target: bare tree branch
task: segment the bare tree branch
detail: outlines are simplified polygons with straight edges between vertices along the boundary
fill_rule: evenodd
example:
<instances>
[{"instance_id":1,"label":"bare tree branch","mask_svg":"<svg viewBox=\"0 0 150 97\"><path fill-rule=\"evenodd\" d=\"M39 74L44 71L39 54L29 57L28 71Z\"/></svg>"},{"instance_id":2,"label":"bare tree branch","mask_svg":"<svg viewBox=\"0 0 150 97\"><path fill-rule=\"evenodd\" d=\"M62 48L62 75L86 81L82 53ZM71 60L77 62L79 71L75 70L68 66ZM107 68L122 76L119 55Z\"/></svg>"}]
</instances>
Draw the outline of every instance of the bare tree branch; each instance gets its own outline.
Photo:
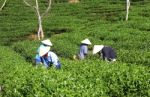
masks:
<instances>
[{"instance_id":1,"label":"bare tree branch","mask_svg":"<svg viewBox=\"0 0 150 97\"><path fill-rule=\"evenodd\" d=\"M40 14L39 7L38 0L36 0L36 12L38 17L39 27L38 32L38 36L39 40L44 38L44 34L42 26L42 19Z\"/></svg>"},{"instance_id":2,"label":"bare tree branch","mask_svg":"<svg viewBox=\"0 0 150 97\"><path fill-rule=\"evenodd\" d=\"M4 7L6 4L7 0L4 0L4 2L1 7L0 10L1 11Z\"/></svg>"},{"instance_id":3,"label":"bare tree branch","mask_svg":"<svg viewBox=\"0 0 150 97\"><path fill-rule=\"evenodd\" d=\"M26 5L34 9L37 7L33 6L30 4L25 0L23 0Z\"/></svg>"},{"instance_id":4,"label":"bare tree branch","mask_svg":"<svg viewBox=\"0 0 150 97\"><path fill-rule=\"evenodd\" d=\"M39 7L38 0L36 0L36 7L35 8L38 16L40 16Z\"/></svg>"},{"instance_id":5,"label":"bare tree branch","mask_svg":"<svg viewBox=\"0 0 150 97\"><path fill-rule=\"evenodd\" d=\"M130 0L126 0L126 22L128 19L129 12L130 4Z\"/></svg>"},{"instance_id":6,"label":"bare tree branch","mask_svg":"<svg viewBox=\"0 0 150 97\"><path fill-rule=\"evenodd\" d=\"M38 25L39 25L37 33L38 37L39 40L44 38L44 33L42 25L42 17L46 15L44 14L47 14L51 6L51 0L49 0L47 10L46 8L45 12L41 15L39 7L39 3L38 0L35 0L35 4L37 5L34 6L30 4L25 0L23 0L26 5L34 9L36 12L38 19Z\"/></svg>"},{"instance_id":7,"label":"bare tree branch","mask_svg":"<svg viewBox=\"0 0 150 97\"><path fill-rule=\"evenodd\" d=\"M51 0L49 0L47 9L46 10L42 15L41 17L43 18L48 12L50 10L51 6Z\"/></svg>"}]
</instances>

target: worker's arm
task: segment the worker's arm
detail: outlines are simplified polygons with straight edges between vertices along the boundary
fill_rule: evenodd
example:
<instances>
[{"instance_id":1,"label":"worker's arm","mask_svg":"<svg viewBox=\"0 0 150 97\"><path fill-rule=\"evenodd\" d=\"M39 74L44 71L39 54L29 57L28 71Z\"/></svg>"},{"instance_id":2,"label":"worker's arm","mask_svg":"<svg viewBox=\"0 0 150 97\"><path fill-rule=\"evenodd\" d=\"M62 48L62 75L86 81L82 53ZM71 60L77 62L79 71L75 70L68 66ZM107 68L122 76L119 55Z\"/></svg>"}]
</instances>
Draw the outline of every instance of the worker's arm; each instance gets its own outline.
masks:
<instances>
[{"instance_id":1,"label":"worker's arm","mask_svg":"<svg viewBox=\"0 0 150 97\"><path fill-rule=\"evenodd\" d=\"M57 56L55 53L51 52L50 54L49 52L49 61L50 61L56 66L54 67L58 69L61 68L61 65Z\"/></svg>"},{"instance_id":2,"label":"worker's arm","mask_svg":"<svg viewBox=\"0 0 150 97\"><path fill-rule=\"evenodd\" d=\"M41 57L37 54L36 53L35 62L37 64L42 64L42 62Z\"/></svg>"}]
</instances>

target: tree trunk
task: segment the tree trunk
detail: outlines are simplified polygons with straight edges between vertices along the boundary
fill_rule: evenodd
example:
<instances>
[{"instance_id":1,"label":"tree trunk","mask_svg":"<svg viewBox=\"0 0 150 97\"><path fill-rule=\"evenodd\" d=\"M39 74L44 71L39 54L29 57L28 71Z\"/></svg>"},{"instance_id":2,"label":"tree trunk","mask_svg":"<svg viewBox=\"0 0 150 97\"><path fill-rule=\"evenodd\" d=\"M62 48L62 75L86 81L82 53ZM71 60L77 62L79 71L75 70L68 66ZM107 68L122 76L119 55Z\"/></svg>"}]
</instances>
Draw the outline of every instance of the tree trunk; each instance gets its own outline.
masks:
<instances>
[{"instance_id":1,"label":"tree trunk","mask_svg":"<svg viewBox=\"0 0 150 97\"><path fill-rule=\"evenodd\" d=\"M128 19L129 12L130 4L130 0L126 0L126 22Z\"/></svg>"},{"instance_id":2,"label":"tree trunk","mask_svg":"<svg viewBox=\"0 0 150 97\"><path fill-rule=\"evenodd\" d=\"M38 20L39 26L38 32L37 35L38 33L38 38L39 40L44 38L44 34L42 26L42 20L39 10L38 0L36 0L36 11L38 16Z\"/></svg>"},{"instance_id":3,"label":"tree trunk","mask_svg":"<svg viewBox=\"0 0 150 97\"><path fill-rule=\"evenodd\" d=\"M38 31L37 35L38 33L38 38L39 40L44 38L44 34L42 26L42 20L40 15L38 19L39 25Z\"/></svg>"}]
</instances>

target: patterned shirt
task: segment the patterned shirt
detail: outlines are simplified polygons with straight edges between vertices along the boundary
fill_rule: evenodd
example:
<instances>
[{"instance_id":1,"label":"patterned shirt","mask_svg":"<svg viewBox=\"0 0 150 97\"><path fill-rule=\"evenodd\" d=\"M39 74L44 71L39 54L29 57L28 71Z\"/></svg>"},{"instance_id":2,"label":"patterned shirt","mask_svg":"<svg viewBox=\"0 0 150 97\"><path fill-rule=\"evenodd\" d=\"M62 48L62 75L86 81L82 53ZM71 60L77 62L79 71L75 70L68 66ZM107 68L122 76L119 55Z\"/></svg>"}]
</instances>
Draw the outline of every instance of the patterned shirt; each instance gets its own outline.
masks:
<instances>
[{"instance_id":1,"label":"patterned shirt","mask_svg":"<svg viewBox=\"0 0 150 97\"><path fill-rule=\"evenodd\" d=\"M38 64L42 63L46 66L44 67L48 67L52 65L53 64L54 64L56 68L60 68L61 66L61 65L57 56L54 52L50 51L49 50L48 55L47 57L40 57L38 53L35 58L36 62L36 64Z\"/></svg>"}]
</instances>

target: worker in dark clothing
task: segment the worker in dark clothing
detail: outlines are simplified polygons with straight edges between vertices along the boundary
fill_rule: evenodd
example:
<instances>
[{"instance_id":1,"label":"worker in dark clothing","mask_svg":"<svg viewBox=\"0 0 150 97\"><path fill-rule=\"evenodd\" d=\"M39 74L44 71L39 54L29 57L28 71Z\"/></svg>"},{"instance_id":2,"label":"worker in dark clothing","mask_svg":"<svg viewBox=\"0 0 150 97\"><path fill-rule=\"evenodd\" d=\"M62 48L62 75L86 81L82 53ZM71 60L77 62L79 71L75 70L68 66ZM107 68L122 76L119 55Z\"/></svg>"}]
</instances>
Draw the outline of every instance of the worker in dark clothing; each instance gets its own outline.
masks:
<instances>
[{"instance_id":1,"label":"worker in dark clothing","mask_svg":"<svg viewBox=\"0 0 150 97\"><path fill-rule=\"evenodd\" d=\"M108 61L116 61L116 54L112 47L101 45L94 45L93 54L94 54L98 53L102 56L103 60Z\"/></svg>"}]
</instances>

